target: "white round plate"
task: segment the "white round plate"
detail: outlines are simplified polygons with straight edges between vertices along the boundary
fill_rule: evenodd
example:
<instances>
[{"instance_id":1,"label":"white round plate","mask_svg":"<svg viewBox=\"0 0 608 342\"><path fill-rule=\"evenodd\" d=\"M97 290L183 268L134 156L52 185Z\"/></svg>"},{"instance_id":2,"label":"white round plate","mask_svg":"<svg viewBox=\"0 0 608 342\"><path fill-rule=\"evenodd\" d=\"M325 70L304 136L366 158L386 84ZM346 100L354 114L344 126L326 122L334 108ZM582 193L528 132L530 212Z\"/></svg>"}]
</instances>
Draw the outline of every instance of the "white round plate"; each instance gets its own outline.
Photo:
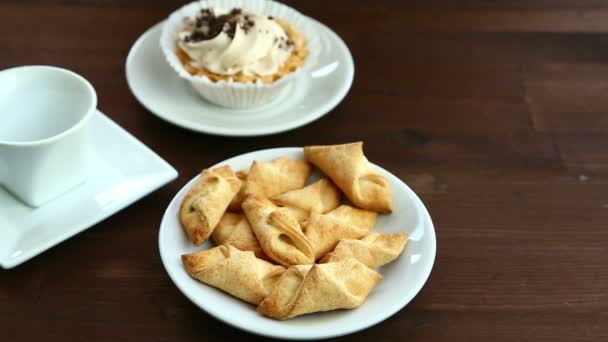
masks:
<instances>
[{"instance_id":1,"label":"white round plate","mask_svg":"<svg viewBox=\"0 0 608 342\"><path fill-rule=\"evenodd\" d=\"M278 338L303 340L336 337L361 330L383 321L398 311L414 298L426 281L431 271L435 258L436 244L434 228L430 217L422 202L412 190L398 178L378 166L378 170L388 179L393 193L394 212L389 215L380 215L374 230L382 233L406 231L411 235L402 255L396 260L380 269L383 279L360 307L352 310L342 310L304 315L285 321L278 321L267 318L256 312L254 306L233 297L217 289L199 282L188 275L181 262L181 255L198 251L202 247L194 247L184 233L178 219L179 207L185 195L197 180L198 175L183 187L170 203L162 219L159 235L159 244L161 259L170 277L178 288L195 304L213 316L235 327L257 334ZM229 165L235 170L247 169L253 160L266 161L282 156L304 159L302 148L278 148L244 154L224 161L214 166ZM208 241L202 248L207 249L214 246Z\"/></svg>"},{"instance_id":2,"label":"white round plate","mask_svg":"<svg viewBox=\"0 0 608 342\"><path fill-rule=\"evenodd\" d=\"M131 48L126 63L126 77L130 89L138 101L151 112L163 119L178 126L200 132L228 136L254 136L278 133L299 127L314 121L330 111L342 100L350 88L354 75L354 64L349 50L339 36L324 25L308 17L319 35L321 50L310 68L299 73L290 86L271 103L257 108L244 110L224 108L210 103L201 98L186 81L180 78L164 59L159 43L163 22L155 25L142 35Z\"/></svg>"}]
</instances>

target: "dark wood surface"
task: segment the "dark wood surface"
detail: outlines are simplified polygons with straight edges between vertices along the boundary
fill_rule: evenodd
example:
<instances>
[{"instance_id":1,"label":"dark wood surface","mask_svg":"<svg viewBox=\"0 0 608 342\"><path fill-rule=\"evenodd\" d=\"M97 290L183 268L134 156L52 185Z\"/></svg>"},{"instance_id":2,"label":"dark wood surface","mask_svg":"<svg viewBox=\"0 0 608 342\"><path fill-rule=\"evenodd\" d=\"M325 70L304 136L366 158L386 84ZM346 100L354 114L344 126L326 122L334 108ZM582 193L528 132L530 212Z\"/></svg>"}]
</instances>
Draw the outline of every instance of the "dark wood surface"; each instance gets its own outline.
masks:
<instances>
[{"instance_id":1,"label":"dark wood surface","mask_svg":"<svg viewBox=\"0 0 608 342\"><path fill-rule=\"evenodd\" d=\"M326 117L295 131L259 138L226 138L193 133L171 125L148 113L129 92L124 75L125 58L132 44L144 31L181 5L180 1L57 0L53 1L1 1L0 6L0 69L27 64L49 64L69 68L88 78L98 91L99 108L171 163L181 173L178 179L121 212L13 270L0 271L0 341L65 340L114 341L194 341L262 339L220 323L194 306L175 288L162 267L157 246L157 234L162 213L175 193L200 169L234 155L263 148L364 140L368 157L408 182L427 204L436 226L438 250L435 266L427 285L409 305L385 322L340 340L475 341L608 341L608 2L596 0L438 1L292 1L292 6L332 27L349 45L357 67L354 84L345 100Z\"/></svg>"}]
</instances>

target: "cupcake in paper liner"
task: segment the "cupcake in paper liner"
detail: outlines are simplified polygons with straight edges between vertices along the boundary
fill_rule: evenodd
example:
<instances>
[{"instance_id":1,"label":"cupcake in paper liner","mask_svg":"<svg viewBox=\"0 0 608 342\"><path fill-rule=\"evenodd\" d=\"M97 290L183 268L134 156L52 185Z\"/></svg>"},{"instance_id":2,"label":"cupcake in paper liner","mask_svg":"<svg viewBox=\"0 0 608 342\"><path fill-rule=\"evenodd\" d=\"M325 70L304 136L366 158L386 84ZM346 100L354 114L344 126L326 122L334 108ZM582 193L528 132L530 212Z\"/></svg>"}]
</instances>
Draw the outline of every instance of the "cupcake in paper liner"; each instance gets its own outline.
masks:
<instances>
[{"instance_id":1,"label":"cupcake in paper liner","mask_svg":"<svg viewBox=\"0 0 608 342\"><path fill-rule=\"evenodd\" d=\"M269 103L281 93L296 76L310 65L318 53L319 47L318 39L306 17L289 7L269 0L210 0L190 3L171 14L164 26L160 41L161 47L168 62L181 77L189 81L195 90L203 97L209 101L225 107L236 108L250 108Z\"/></svg>"}]
</instances>

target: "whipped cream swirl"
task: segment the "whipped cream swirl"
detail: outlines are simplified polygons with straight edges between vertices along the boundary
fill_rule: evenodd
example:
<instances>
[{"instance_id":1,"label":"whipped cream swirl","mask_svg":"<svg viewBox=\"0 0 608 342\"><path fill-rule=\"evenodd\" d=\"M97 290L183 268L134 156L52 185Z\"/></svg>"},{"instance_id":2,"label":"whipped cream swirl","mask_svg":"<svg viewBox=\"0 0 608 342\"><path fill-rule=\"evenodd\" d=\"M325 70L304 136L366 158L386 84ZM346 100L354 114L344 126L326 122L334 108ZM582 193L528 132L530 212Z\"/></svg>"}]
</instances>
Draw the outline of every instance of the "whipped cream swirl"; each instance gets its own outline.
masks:
<instances>
[{"instance_id":1,"label":"whipped cream swirl","mask_svg":"<svg viewBox=\"0 0 608 342\"><path fill-rule=\"evenodd\" d=\"M195 18L187 18L185 28L179 35L178 43L180 48L185 51L192 60L192 65L203 68L220 75L233 75L239 73L249 76L265 76L277 73L291 55L293 44L283 28L273 18L235 8L229 11L218 9L202 9Z\"/></svg>"}]
</instances>

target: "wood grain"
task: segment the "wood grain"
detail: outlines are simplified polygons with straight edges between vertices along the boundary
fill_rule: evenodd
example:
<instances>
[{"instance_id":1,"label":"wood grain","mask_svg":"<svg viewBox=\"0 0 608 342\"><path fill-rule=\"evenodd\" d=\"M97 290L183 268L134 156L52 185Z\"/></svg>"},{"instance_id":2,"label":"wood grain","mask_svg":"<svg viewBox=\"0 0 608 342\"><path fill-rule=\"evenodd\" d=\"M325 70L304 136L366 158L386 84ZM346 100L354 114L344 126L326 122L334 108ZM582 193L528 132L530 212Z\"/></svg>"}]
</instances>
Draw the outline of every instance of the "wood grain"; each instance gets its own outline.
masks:
<instances>
[{"instance_id":1,"label":"wood grain","mask_svg":"<svg viewBox=\"0 0 608 342\"><path fill-rule=\"evenodd\" d=\"M305 127L284 134L255 138L227 138L198 134L175 127L148 113L130 94L124 76L125 58L135 39L182 4L178 1L59 0L7 1L0 2L0 69L27 64L50 64L72 69L91 80L99 95L99 108L170 162L179 172L181 177L118 214L15 269L0 272L0 340L179 341L261 339L220 323L191 304L173 285L161 265L156 241L161 215L174 194L202 168L232 156L263 148L340 142L363 139L368 157L408 182L427 204L437 228L438 250L435 268L426 286L411 304L383 323L340 340L477 341L608 341L608 65L608 2L596 0L462 1L288 1L290 5L326 24L341 35L350 48L356 64L355 82L347 97L332 113Z\"/></svg>"}]
</instances>

